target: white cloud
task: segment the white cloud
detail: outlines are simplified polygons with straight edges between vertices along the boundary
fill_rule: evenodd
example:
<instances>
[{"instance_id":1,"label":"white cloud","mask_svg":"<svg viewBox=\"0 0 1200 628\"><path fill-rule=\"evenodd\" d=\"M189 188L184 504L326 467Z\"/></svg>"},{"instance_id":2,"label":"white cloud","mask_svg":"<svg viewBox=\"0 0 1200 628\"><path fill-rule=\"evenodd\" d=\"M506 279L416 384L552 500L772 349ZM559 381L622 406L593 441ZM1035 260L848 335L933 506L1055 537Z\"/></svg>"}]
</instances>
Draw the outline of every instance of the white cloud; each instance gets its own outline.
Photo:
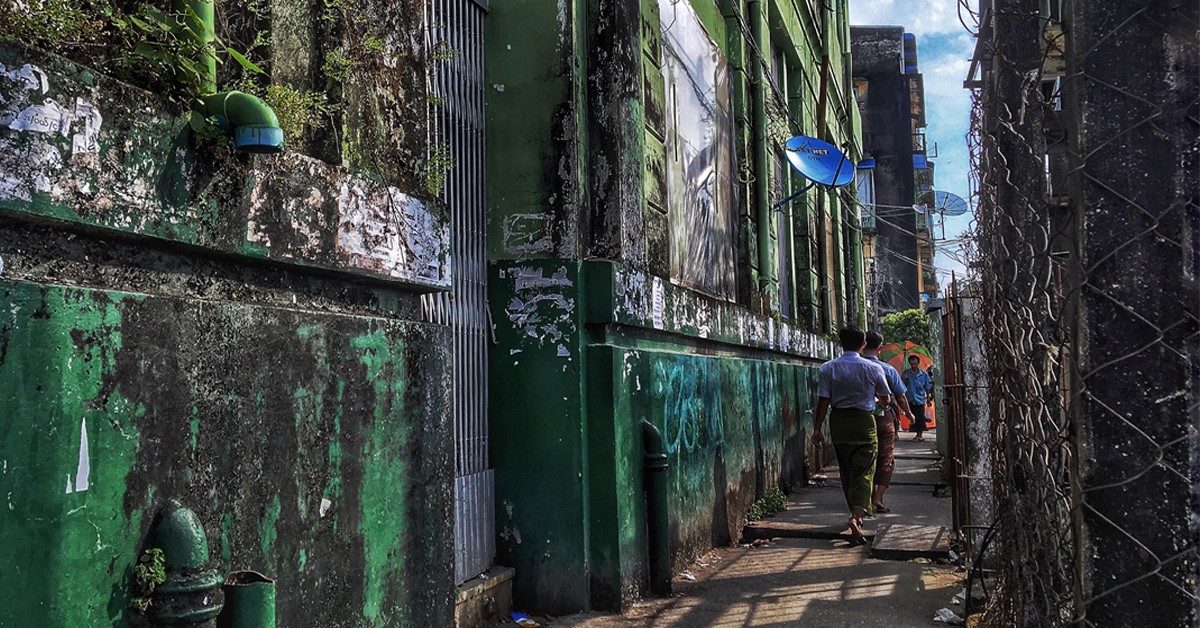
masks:
<instances>
[{"instance_id":1,"label":"white cloud","mask_svg":"<svg viewBox=\"0 0 1200 628\"><path fill-rule=\"evenodd\" d=\"M965 30L959 18L959 0L849 0L851 25L904 25L907 31L918 36L924 35L957 33ZM972 18L964 7L962 11L964 20L970 25ZM977 6L976 0L967 0L973 9Z\"/></svg>"}]
</instances>

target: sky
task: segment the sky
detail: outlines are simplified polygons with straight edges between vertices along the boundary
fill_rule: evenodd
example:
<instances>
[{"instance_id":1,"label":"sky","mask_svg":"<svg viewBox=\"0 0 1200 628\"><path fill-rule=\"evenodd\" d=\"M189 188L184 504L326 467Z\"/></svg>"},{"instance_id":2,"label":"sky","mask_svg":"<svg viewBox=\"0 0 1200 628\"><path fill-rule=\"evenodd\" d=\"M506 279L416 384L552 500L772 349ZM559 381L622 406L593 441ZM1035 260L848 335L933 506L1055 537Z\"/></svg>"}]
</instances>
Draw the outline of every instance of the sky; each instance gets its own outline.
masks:
<instances>
[{"instance_id":1,"label":"sky","mask_svg":"<svg viewBox=\"0 0 1200 628\"><path fill-rule=\"evenodd\" d=\"M976 41L960 20L957 0L849 0L851 25L887 25L902 26L916 37L919 67L924 79L927 124L926 135L931 156L933 143L937 142L935 189L953 193L970 200L968 176L970 166L966 138L969 126L971 94L962 87ZM964 266L942 252L941 245L935 261L943 288L948 287L951 269L961 276L965 274ZM956 239L971 226L971 213L961 217L945 219L945 239ZM971 17L964 9L963 20L972 25ZM978 5L975 0L967 0L972 8ZM953 254L958 247L945 245Z\"/></svg>"}]
</instances>

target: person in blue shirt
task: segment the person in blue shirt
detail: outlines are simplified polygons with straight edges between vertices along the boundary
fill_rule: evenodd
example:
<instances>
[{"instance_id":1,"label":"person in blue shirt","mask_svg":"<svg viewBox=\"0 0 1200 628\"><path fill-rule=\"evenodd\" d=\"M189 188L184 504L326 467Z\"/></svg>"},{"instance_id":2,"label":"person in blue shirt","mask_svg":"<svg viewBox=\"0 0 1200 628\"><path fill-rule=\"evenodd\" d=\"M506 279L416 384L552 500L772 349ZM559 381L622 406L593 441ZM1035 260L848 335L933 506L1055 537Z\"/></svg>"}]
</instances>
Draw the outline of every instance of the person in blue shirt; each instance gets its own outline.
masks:
<instances>
[{"instance_id":1,"label":"person in blue shirt","mask_svg":"<svg viewBox=\"0 0 1200 628\"><path fill-rule=\"evenodd\" d=\"M927 373L919 368L919 356L913 355L908 357L909 369L904 372L904 382L908 390L906 395L908 403L913 412L910 416L912 423L912 429L916 434L914 440L923 441L923 433L926 428L927 419L926 406L932 403L932 398L926 395L933 388L931 379Z\"/></svg>"},{"instance_id":2,"label":"person in blue shirt","mask_svg":"<svg viewBox=\"0 0 1200 628\"><path fill-rule=\"evenodd\" d=\"M884 494L889 486L895 467L894 449L898 419L895 411L897 407L903 415L908 416L911 422L913 416L906 399L907 390L898 371L894 367L878 359L884 339L879 332L872 330L867 332L865 346L861 354L864 359L874 361L883 368L891 393L892 404L885 406L877 406L875 411L878 445L878 449L872 498L873 507L876 512L891 512L883 501Z\"/></svg>"},{"instance_id":3,"label":"person in blue shirt","mask_svg":"<svg viewBox=\"0 0 1200 628\"><path fill-rule=\"evenodd\" d=\"M848 524L852 535L852 546L866 543L862 533L863 518L873 514L872 494L877 448L876 422L873 412L877 404L888 405L890 392L884 372L879 363L867 360L858 355L866 343L865 331L850 325L838 332L843 352L841 356L822 365L818 371L818 402L816 407L812 440L814 447L820 448L825 442L821 429L827 411L831 408L829 432L837 458L840 482L851 514Z\"/></svg>"}]
</instances>

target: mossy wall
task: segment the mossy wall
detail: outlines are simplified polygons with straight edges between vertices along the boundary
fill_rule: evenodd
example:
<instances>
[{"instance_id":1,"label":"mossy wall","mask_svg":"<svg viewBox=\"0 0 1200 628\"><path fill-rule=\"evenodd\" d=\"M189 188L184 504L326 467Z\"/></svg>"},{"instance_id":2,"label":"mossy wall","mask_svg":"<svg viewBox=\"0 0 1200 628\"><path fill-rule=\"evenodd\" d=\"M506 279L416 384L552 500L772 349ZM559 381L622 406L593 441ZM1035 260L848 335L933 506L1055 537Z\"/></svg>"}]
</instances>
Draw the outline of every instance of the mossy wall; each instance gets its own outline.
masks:
<instances>
[{"instance_id":1,"label":"mossy wall","mask_svg":"<svg viewBox=\"0 0 1200 628\"><path fill-rule=\"evenodd\" d=\"M449 218L427 190L427 56L420 2L254 3L254 15L238 15L244 3L221 4L217 32L235 46L259 28L269 43L250 55L286 86L325 98L327 122L287 138L288 151L271 157L237 153L225 140L198 137L174 94L130 84L67 57L11 40L0 45L0 467L0 551L11 558L0 574L12 600L0 612L0 626L144 626L144 617L128 607L135 594L130 567L154 542L152 529L169 499L195 510L206 531L212 568L255 569L276 580L278 626L443 626L452 623L454 597L450 330L421 321L419 294L450 288ZM326 55L340 50L350 64L335 78L326 73ZM223 83L239 78L226 64L218 78Z\"/></svg>"}]
</instances>

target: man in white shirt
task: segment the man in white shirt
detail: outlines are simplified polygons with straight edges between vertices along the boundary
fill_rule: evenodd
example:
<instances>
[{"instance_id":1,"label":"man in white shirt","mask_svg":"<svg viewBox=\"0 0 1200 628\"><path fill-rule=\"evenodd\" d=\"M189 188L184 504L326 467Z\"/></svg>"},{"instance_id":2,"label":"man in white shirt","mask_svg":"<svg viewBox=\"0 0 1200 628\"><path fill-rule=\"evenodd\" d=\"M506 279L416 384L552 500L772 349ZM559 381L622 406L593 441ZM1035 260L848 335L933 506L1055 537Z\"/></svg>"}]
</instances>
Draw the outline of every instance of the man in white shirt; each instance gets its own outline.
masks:
<instances>
[{"instance_id":1,"label":"man in white shirt","mask_svg":"<svg viewBox=\"0 0 1200 628\"><path fill-rule=\"evenodd\" d=\"M844 352L841 356L822 365L818 373L818 397L812 441L818 448L825 442L821 428L830 407L830 435L837 456L840 479L851 515L848 522L852 535L852 543L856 545L866 542L862 534L863 518L872 514L873 477L877 452L876 423L873 412L877 403L886 407L890 401L890 390L882 367L877 363L862 358L859 353L866 344L866 333L853 325L839 331L839 340Z\"/></svg>"}]
</instances>

